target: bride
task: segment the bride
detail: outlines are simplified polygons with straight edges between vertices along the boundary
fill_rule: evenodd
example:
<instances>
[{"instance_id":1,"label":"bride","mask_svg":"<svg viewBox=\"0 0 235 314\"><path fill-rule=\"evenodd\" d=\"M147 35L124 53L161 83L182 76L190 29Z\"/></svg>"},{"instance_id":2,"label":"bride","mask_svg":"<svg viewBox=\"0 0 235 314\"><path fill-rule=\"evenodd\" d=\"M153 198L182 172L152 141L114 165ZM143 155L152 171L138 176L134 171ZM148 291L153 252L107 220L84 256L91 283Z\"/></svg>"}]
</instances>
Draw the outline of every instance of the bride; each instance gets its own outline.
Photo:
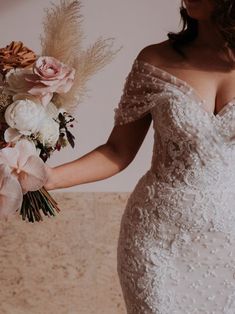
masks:
<instances>
[{"instance_id":1,"label":"bride","mask_svg":"<svg viewBox=\"0 0 235 314\"><path fill-rule=\"evenodd\" d=\"M234 63L235 41L235 0L185 0L181 2L180 12L184 28L178 33L169 32L167 40L143 48L138 54L126 79L122 96L115 112L113 129L106 142L78 159L53 168L48 167L49 180L45 186L48 190L64 188L108 178L124 170L134 159L153 121L154 143L152 161L149 169L138 181L128 200L121 221L117 252L117 269L128 314L200 314L235 314L235 121L235 68Z\"/></svg>"}]
</instances>

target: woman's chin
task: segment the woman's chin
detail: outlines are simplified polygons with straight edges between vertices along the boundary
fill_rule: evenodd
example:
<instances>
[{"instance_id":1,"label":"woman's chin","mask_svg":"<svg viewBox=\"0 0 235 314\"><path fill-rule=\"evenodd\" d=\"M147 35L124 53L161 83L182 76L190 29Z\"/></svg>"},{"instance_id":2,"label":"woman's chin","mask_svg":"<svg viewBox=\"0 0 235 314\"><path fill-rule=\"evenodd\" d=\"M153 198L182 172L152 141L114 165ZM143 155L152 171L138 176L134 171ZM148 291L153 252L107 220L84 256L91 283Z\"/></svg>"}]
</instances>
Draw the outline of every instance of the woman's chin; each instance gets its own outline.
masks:
<instances>
[{"instance_id":1,"label":"woman's chin","mask_svg":"<svg viewBox=\"0 0 235 314\"><path fill-rule=\"evenodd\" d=\"M193 8L187 8L187 12L190 17L197 20L208 20L210 19L210 15L206 14L206 12L203 12L201 9L197 8L199 9Z\"/></svg>"},{"instance_id":2,"label":"woman's chin","mask_svg":"<svg viewBox=\"0 0 235 314\"><path fill-rule=\"evenodd\" d=\"M210 16L213 10L213 6L207 2L202 0L186 0L185 3L186 9L189 16L195 19L200 20L209 20L210 18Z\"/></svg>"}]
</instances>

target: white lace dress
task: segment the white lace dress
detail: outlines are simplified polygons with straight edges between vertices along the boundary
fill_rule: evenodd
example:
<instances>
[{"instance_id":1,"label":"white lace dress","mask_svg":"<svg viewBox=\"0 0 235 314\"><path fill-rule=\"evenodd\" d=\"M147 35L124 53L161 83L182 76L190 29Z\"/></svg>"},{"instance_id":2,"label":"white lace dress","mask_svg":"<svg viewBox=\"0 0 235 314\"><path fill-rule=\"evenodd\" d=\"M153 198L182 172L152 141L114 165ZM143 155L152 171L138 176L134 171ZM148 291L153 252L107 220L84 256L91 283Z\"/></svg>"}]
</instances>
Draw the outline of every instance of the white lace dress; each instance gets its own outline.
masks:
<instances>
[{"instance_id":1,"label":"white lace dress","mask_svg":"<svg viewBox=\"0 0 235 314\"><path fill-rule=\"evenodd\" d=\"M154 136L154 145L151 165L148 171L140 178L128 200L121 222L117 254L117 269L128 314L235 314L235 100L229 101L217 115L208 112L202 107L203 101L189 84L166 71L146 62L135 59L132 68L127 77L121 99L115 111L115 125L122 124L136 120L150 112L153 120Z\"/></svg>"}]
</instances>

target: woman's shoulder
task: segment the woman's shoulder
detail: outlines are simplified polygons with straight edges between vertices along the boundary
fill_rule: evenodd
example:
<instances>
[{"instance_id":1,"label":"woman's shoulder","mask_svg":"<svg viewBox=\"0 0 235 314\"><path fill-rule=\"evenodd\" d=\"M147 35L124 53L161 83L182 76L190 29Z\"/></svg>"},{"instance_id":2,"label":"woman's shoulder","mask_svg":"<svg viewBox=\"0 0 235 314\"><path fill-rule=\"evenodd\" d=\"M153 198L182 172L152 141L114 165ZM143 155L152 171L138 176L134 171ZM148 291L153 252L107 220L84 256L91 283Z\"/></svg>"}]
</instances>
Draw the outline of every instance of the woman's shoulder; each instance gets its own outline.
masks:
<instances>
[{"instance_id":1,"label":"woman's shoulder","mask_svg":"<svg viewBox=\"0 0 235 314\"><path fill-rule=\"evenodd\" d=\"M149 45L141 49L136 58L137 61L143 61L156 66L161 66L161 65L169 67L177 62L179 62L180 56L175 52L170 43L170 39L168 39L161 42Z\"/></svg>"}]
</instances>

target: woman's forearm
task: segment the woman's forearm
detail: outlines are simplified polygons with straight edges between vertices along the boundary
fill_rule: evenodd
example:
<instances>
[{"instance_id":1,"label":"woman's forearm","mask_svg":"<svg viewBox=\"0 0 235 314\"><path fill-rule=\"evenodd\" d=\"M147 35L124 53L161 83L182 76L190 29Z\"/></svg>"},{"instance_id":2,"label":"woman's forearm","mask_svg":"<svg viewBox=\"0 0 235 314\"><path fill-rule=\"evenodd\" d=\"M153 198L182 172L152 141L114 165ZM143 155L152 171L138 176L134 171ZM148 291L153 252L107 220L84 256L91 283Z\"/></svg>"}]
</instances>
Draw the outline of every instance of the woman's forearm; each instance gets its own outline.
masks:
<instances>
[{"instance_id":1,"label":"woman's forearm","mask_svg":"<svg viewBox=\"0 0 235 314\"><path fill-rule=\"evenodd\" d=\"M107 144L103 144L78 159L72 161L59 166L55 167L50 170L49 179L45 186L47 190L57 189L64 188L91 182L99 181L112 176L116 174L122 170L128 165L130 161L126 158L120 155L111 145Z\"/></svg>"}]
</instances>

